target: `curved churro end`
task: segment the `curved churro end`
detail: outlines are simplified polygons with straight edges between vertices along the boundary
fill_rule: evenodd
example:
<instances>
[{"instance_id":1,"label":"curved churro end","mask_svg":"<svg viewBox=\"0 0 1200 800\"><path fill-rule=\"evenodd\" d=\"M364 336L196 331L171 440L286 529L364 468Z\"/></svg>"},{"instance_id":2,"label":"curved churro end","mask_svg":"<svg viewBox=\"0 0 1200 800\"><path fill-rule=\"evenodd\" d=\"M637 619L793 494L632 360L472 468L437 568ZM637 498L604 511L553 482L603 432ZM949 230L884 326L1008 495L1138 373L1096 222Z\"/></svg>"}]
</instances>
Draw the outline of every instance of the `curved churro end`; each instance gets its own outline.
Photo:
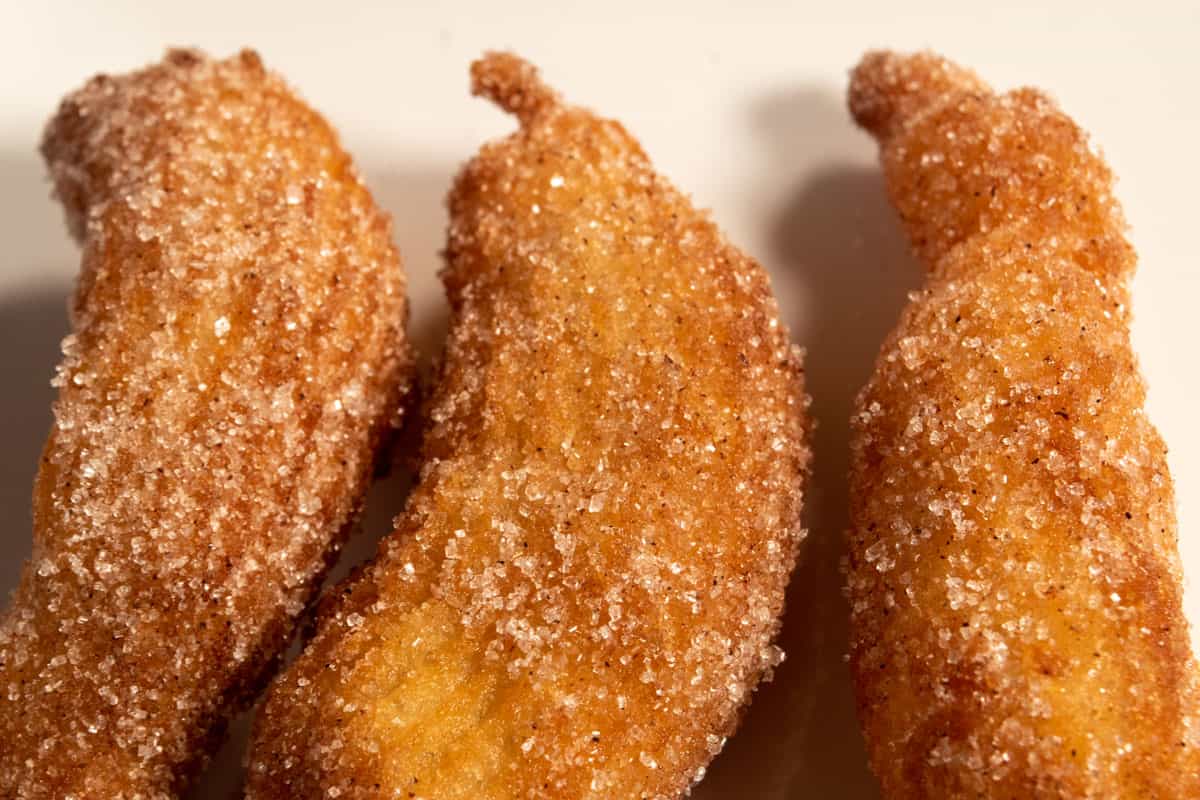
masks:
<instances>
[{"instance_id":1,"label":"curved churro end","mask_svg":"<svg viewBox=\"0 0 1200 800\"><path fill-rule=\"evenodd\" d=\"M1100 279L1115 295L1122 295L1135 263L1133 252L1124 238L1125 220L1112 193L1113 175L1085 132L1045 94L1028 88L996 95L972 73L934 54L872 53L853 71L848 102L858 122L877 137L890 197L897 208L918 257L935 273L974 262L944 258L955 248L972 238L1002 229L1027 232L1021 246L1031 250L1054 234L1054 249Z\"/></svg>"},{"instance_id":2,"label":"curved churro end","mask_svg":"<svg viewBox=\"0 0 1200 800\"><path fill-rule=\"evenodd\" d=\"M991 90L975 73L931 52L903 55L888 51L873 51L866 54L852 71L848 96L848 106L858 124L880 138L887 138L895 129L926 109L963 93L985 93Z\"/></svg>"},{"instance_id":3,"label":"curved churro end","mask_svg":"<svg viewBox=\"0 0 1200 800\"><path fill-rule=\"evenodd\" d=\"M581 109L564 105L562 112L487 145L464 167L450 192L446 282L452 314L447 346L424 435L421 480L375 563L339 590L306 650L273 687L258 718L247 790L255 800L336 796L343 800L409 797L515 800L530 798L679 798L703 774L758 684L782 657L772 643L799 541L802 486L809 459L802 369L761 266L729 243L710 219L658 173L623 127ZM530 106L531 69L510 56L494 56L478 65L494 93L524 111L552 101L544 89Z\"/></svg>"},{"instance_id":4,"label":"curved churro end","mask_svg":"<svg viewBox=\"0 0 1200 800\"><path fill-rule=\"evenodd\" d=\"M558 93L543 82L538 68L513 53L492 51L472 63L470 69L472 94L490 99L506 111L516 114L523 125L553 108L561 107L562 102Z\"/></svg>"},{"instance_id":5,"label":"curved churro end","mask_svg":"<svg viewBox=\"0 0 1200 800\"><path fill-rule=\"evenodd\" d=\"M89 209L101 207L121 187L113 182L114 177L124 176L126 185L137 176L136 168L150 165L147 160L162 155L139 147L135 138L122 142L111 139L114 126L122 123L105 113L125 93L128 77L100 73L90 79L80 90L65 97L54 116L46 124L39 149L49 169L55 196L63 206L69 233L78 241L82 241ZM241 79L269 86L278 80L269 73L257 51L247 48L227 60L216 62L196 48L171 48L150 71L161 90L168 91L198 76L204 82L203 72L218 62L227 75L237 74ZM102 148L94 147L101 140L106 146ZM319 125L328 127L322 119Z\"/></svg>"},{"instance_id":6,"label":"curved churro end","mask_svg":"<svg viewBox=\"0 0 1200 800\"><path fill-rule=\"evenodd\" d=\"M1145 388L1130 344L1125 280L1135 262L1111 188L1112 174L1076 124L1038 91L1019 90L1002 94L964 92L893 117L879 143L889 191L913 243L932 273L883 347L853 421L848 588L852 612L851 658L859 710L871 763L888 798L1200 798L1200 706L1182 601L1173 491L1163 441L1144 414ZM905 103L906 79L881 76L920 72L921 57L872 56L851 90L851 106L894 108Z\"/></svg>"},{"instance_id":7,"label":"curved churro end","mask_svg":"<svg viewBox=\"0 0 1200 800\"><path fill-rule=\"evenodd\" d=\"M388 217L373 201L330 125L249 51L225 60L179 49L140 71L93 79L67 98L47 127L42 148L59 197L83 246L72 333L63 342L52 428L42 456L33 499L34 551L0 623L0 797L27 800L174 797L219 738L225 721L253 697L280 655L334 553L355 520L381 442L396 419L412 362L405 335L405 284Z\"/></svg>"}]
</instances>

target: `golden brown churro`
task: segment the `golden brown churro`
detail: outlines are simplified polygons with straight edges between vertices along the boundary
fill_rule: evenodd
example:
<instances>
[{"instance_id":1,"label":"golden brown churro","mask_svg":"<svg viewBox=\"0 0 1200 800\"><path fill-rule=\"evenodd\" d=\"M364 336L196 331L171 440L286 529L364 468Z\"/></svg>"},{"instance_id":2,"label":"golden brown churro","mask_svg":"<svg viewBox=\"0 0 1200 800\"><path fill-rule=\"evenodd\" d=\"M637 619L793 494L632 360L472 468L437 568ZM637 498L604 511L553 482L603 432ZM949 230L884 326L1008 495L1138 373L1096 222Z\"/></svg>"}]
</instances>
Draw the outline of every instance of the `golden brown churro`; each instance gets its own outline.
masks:
<instances>
[{"instance_id":1,"label":"golden brown churro","mask_svg":"<svg viewBox=\"0 0 1200 800\"><path fill-rule=\"evenodd\" d=\"M179 790L215 742L226 718L246 702L276 660L359 505L381 437L396 413L410 361L405 340L405 286L386 216L377 209L327 123L305 105L249 51L222 62L175 50L161 63L122 77L97 77L65 100L46 132L43 149L72 230L83 243L82 271L56 385L55 421L43 454L34 494L35 550L0 626L0 797L91 800L169 798Z\"/></svg>"},{"instance_id":2,"label":"golden brown churro","mask_svg":"<svg viewBox=\"0 0 1200 800\"><path fill-rule=\"evenodd\" d=\"M473 88L521 118L520 131L483 149L463 170L449 198L451 220L445 281L453 313L450 338L429 416L420 483L375 563L340 589L306 651L272 689L258 724L249 777L251 798L675 798L703 774L760 678L779 661L772 643L798 541L801 482L808 463L800 355L789 343L763 269L726 242L715 226L654 170L636 141L618 124L562 103L531 66L511 55L492 54L473 66Z\"/></svg>"},{"instance_id":3,"label":"golden brown churro","mask_svg":"<svg viewBox=\"0 0 1200 800\"><path fill-rule=\"evenodd\" d=\"M1143 413L1145 389L1129 344L1128 285L1135 263L1108 169L1080 129L1043 94L1026 88L998 96L972 74L934 55L869 54L853 73L848 101L857 120L878 138L890 194L930 275L885 345L855 419L850 588L853 611L852 661L872 764L888 798L1200 798L1196 674L1182 610L1172 486L1161 439Z\"/></svg>"}]
</instances>

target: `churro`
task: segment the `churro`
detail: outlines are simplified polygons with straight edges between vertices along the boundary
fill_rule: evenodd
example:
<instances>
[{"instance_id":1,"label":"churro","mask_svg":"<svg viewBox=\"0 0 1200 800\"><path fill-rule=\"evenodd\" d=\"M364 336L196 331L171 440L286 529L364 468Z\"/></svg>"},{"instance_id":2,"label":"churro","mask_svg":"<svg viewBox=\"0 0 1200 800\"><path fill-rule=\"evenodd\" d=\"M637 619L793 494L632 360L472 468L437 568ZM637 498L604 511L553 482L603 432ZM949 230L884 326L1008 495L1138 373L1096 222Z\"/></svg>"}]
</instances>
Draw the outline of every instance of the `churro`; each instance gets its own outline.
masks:
<instances>
[{"instance_id":1,"label":"churro","mask_svg":"<svg viewBox=\"0 0 1200 800\"><path fill-rule=\"evenodd\" d=\"M419 484L376 560L331 599L306 650L272 688L256 727L247 794L253 798L679 798L700 776L732 730L755 685L782 657L772 642L799 540L801 487L809 459L799 351L789 342L763 269L725 241L714 224L658 174L624 127L562 102L530 65L510 55L492 54L473 65L473 87L520 118L520 131L483 149L460 174L449 198L451 220L444 281L452 309L451 331L428 417Z\"/></svg>"},{"instance_id":2,"label":"churro","mask_svg":"<svg viewBox=\"0 0 1200 800\"><path fill-rule=\"evenodd\" d=\"M996 95L975 75L936 56L875 53L864 58L850 80L849 105L857 121L878 139L890 196L929 275L884 346L854 420L850 592L853 630L851 652L859 709L872 764L887 798L1200 798L1196 673L1182 605L1172 486L1162 440L1144 413L1145 388L1129 343L1128 283L1136 262L1106 164L1077 125L1043 94L1030 88Z\"/></svg>"},{"instance_id":3,"label":"churro","mask_svg":"<svg viewBox=\"0 0 1200 800\"><path fill-rule=\"evenodd\" d=\"M42 148L71 229L83 244L82 270L55 385L60 389L33 496L34 548L0 629L0 797L147 800L174 797L217 742L225 721L261 688L359 507L383 435L395 423L410 364L405 335L405 284L386 215L376 207L328 124L248 51L220 62L191 51L172 51L160 64L120 77L99 76L65 100L48 127Z\"/></svg>"}]
</instances>

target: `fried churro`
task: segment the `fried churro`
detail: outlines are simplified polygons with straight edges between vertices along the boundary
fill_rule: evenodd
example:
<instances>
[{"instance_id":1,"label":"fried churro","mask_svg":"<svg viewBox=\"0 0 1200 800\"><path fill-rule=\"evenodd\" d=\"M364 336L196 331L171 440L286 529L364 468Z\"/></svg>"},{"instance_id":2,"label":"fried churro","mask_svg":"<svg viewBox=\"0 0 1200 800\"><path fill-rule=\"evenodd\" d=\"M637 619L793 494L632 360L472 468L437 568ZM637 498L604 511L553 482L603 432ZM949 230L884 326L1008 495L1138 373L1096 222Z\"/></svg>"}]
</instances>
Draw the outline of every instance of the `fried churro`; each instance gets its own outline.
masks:
<instances>
[{"instance_id":1,"label":"fried churro","mask_svg":"<svg viewBox=\"0 0 1200 800\"><path fill-rule=\"evenodd\" d=\"M473 66L473 88L520 118L520 131L483 149L460 174L449 198L451 221L444 279L453 313L450 336L429 414L419 484L375 562L341 588L321 617L314 640L272 689L257 724L247 792L251 798L678 798L704 773L758 682L781 658L772 641L798 544L802 481L808 462L800 354L788 341L763 269L725 241L715 225L655 171L639 145L620 125L563 103L526 62L494 53Z\"/></svg>"},{"instance_id":2,"label":"fried churro","mask_svg":"<svg viewBox=\"0 0 1200 800\"><path fill-rule=\"evenodd\" d=\"M887 341L854 418L850 591L853 629L851 651L862 721L873 767L888 798L1200 798L1196 673L1182 606L1172 486L1162 440L1144 413L1145 388L1129 343L1128 282L1136 265L1108 168L1082 130L1042 93L1027 88L997 95L973 74L934 55L868 54L853 73L848 102L857 121L878 139L890 195L930 276Z\"/></svg>"},{"instance_id":3,"label":"fried churro","mask_svg":"<svg viewBox=\"0 0 1200 800\"><path fill-rule=\"evenodd\" d=\"M217 742L225 720L248 701L278 657L361 502L382 436L395 421L408 372L405 285L387 217L376 207L328 124L304 104L249 51L220 62L191 51L173 51L160 63L122 77L99 76L67 98L47 128L42 148L71 230L82 241L82 269L55 383L59 392L33 495L34 549L0 628L0 797L130 800L174 797Z\"/></svg>"}]
</instances>

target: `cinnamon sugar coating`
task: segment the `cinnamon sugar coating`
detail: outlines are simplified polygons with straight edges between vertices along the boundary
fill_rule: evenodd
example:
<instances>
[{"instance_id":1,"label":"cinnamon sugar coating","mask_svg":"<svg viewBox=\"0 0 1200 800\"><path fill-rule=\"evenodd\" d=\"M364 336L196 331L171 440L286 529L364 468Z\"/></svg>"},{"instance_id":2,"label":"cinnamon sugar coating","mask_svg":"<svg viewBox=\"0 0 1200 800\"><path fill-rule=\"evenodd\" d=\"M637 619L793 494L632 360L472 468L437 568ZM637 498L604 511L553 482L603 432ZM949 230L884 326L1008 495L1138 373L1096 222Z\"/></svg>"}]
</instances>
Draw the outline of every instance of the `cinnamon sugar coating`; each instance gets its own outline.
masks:
<instances>
[{"instance_id":1,"label":"cinnamon sugar coating","mask_svg":"<svg viewBox=\"0 0 1200 800\"><path fill-rule=\"evenodd\" d=\"M276 661L360 504L381 438L395 419L409 371L404 280L386 216L376 207L328 124L248 51L220 62L190 51L173 51L160 63L121 77L98 76L65 100L46 130L42 149L71 228L83 244L82 271L55 384L60 389L34 492L34 551L0 626L0 798L146 800L174 797L218 740L225 720L248 701Z\"/></svg>"},{"instance_id":2,"label":"cinnamon sugar coating","mask_svg":"<svg viewBox=\"0 0 1200 800\"><path fill-rule=\"evenodd\" d=\"M802 482L809 460L800 354L789 342L763 269L725 241L712 221L655 172L637 142L618 124L565 104L518 57L493 53L472 66L473 88L520 117L520 131L486 147L462 170L449 197L451 219L444 281L453 312L449 340L429 413L420 482L376 560L331 600L307 649L273 687L257 724L249 777L250 798L677 798L702 776L757 684L782 657L772 643L798 542Z\"/></svg>"},{"instance_id":3,"label":"cinnamon sugar coating","mask_svg":"<svg viewBox=\"0 0 1200 800\"><path fill-rule=\"evenodd\" d=\"M848 101L857 120L878 138L889 191L929 276L885 344L854 419L849 590L852 606L851 659L871 762L887 798L1200 798L1200 729L1196 677L1182 605L1172 488L1163 442L1143 412L1145 389L1129 341L1128 284L1135 262L1107 167L1082 131L1044 95L1028 88L995 95L974 75L936 56L872 53L853 72Z\"/></svg>"}]
</instances>

